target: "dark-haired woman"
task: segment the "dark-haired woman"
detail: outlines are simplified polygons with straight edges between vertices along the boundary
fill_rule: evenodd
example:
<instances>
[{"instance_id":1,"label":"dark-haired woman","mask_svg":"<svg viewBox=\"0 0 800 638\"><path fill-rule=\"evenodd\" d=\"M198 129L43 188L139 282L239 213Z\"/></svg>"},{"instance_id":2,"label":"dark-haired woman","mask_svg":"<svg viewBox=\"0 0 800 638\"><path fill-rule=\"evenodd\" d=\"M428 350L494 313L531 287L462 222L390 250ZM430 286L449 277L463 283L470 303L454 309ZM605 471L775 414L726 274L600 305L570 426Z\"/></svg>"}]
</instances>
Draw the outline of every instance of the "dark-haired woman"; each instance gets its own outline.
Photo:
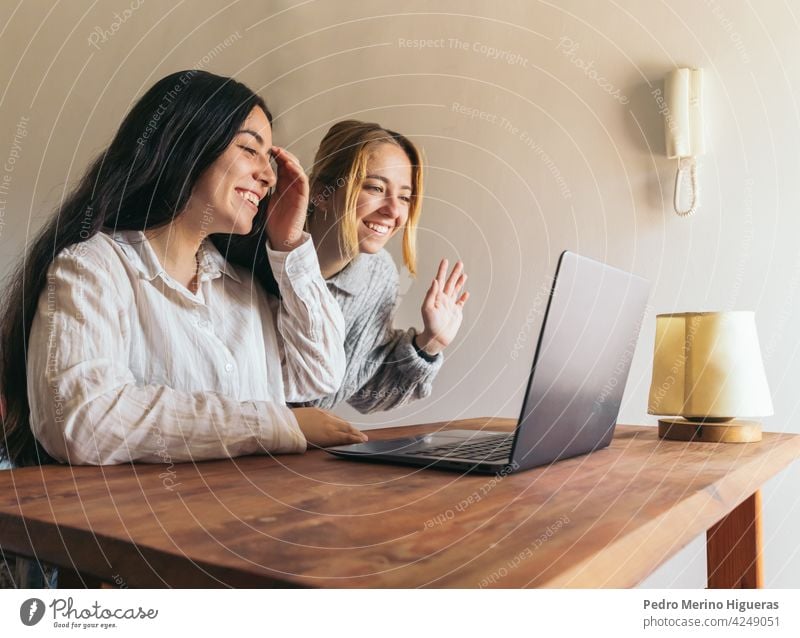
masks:
<instances>
[{"instance_id":1,"label":"dark-haired woman","mask_svg":"<svg viewBox=\"0 0 800 638\"><path fill-rule=\"evenodd\" d=\"M344 373L343 319L324 282L310 237L302 231L308 200L308 181L294 156L272 144L271 117L263 100L239 82L200 71L186 71L163 78L134 105L112 142L29 249L6 298L2 335L2 390L6 399L3 452L16 465L52 459L75 464L110 464L134 461L171 463L257 453L305 451L306 446L361 442L366 437L347 423L317 408L286 408L286 401L308 401L336 390ZM280 291L280 301L269 297L259 280L268 261ZM277 177L270 165L270 156L277 162Z\"/></svg>"}]
</instances>

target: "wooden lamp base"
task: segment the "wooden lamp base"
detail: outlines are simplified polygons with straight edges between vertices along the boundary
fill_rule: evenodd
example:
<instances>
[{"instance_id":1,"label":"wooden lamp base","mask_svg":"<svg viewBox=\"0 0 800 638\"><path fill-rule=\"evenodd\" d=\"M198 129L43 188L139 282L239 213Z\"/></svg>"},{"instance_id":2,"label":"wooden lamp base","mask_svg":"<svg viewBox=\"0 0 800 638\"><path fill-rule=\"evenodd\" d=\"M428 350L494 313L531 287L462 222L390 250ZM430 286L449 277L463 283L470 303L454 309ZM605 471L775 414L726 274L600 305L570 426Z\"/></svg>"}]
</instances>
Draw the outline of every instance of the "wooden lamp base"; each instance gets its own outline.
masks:
<instances>
[{"instance_id":1,"label":"wooden lamp base","mask_svg":"<svg viewBox=\"0 0 800 638\"><path fill-rule=\"evenodd\" d=\"M672 440L706 442L739 443L756 442L762 440L761 423L757 421L739 420L733 420L722 423L712 423L705 421L691 421L681 418L658 419L658 434L660 438Z\"/></svg>"}]
</instances>

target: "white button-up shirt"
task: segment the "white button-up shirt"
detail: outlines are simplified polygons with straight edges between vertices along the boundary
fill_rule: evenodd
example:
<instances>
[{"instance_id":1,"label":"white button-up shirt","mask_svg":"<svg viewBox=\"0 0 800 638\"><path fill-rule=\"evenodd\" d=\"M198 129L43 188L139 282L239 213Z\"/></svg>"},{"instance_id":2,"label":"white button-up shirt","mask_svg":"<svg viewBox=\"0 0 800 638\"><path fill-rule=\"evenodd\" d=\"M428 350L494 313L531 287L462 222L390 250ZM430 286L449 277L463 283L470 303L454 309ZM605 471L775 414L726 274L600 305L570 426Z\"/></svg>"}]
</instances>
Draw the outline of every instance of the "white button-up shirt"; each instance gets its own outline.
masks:
<instances>
[{"instance_id":1,"label":"white button-up shirt","mask_svg":"<svg viewBox=\"0 0 800 638\"><path fill-rule=\"evenodd\" d=\"M110 235L102 232L59 253L49 269L30 334L27 366L31 429L53 459L74 464L110 464L134 461L170 463L269 452L303 452L307 443L287 402L312 400L338 390L345 369L344 324L339 307L325 286L310 236L292 252L267 251L282 296L280 302L267 294L251 273L228 262L207 238L199 251L198 292L193 294L166 273L142 231L121 231Z\"/></svg>"}]
</instances>

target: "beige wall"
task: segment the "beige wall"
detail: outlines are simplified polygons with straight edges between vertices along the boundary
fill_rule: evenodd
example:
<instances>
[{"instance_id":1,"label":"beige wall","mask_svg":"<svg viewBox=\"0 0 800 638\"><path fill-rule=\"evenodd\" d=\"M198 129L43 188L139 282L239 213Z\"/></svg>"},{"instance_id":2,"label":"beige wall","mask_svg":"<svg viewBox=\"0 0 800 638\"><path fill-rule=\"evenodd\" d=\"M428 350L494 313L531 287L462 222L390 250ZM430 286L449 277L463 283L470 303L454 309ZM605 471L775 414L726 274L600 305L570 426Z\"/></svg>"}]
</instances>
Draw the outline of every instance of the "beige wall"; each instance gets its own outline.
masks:
<instances>
[{"instance_id":1,"label":"beige wall","mask_svg":"<svg viewBox=\"0 0 800 638\"><path fill-rule=\"evenodd\" d=\"M755 309L777 414L766 420L766 429L798 432L798 342L794 335L800 313L799 188L800 58L796 52L800 7L774 0L754 6L733 0L518 2L231 2L145 2L58 3L35 0L4 10L0 39L0 159L12 158L0 180L0 273L6 274L28 238L110 138L130 104L159 77L174 70L198 66L241 79L266 97L276 117L275 136L308 163L323 132L336 120L351 117L376 120L413 136L428 155L427 198L420 233L420 277L416 282L403 275L398 325L418 324L421 295L441 255L466 260L471 298L461 335L450 349L433 398L395 412L364 417L342 410L361 425L388 425L489 414L516 415L539 320L534 310L537 292L551 275L560 250L571 249L652 278L652 309L636 352L621 421L654 423L645 415L655 312L691 309ZM666 71L677 65L702 66L707 70L708 153L701 160L702 207L694 219L680 220L670 211L674 164L665 158L661 121L652 95ZM764 492L767 584L798 587L800 503L796 467L774 480ZM704 547L700 538L644 584L655 586L703 586ZM429 39L441 47L418 49L408 42Z\"/></svg>"}]
</instances>

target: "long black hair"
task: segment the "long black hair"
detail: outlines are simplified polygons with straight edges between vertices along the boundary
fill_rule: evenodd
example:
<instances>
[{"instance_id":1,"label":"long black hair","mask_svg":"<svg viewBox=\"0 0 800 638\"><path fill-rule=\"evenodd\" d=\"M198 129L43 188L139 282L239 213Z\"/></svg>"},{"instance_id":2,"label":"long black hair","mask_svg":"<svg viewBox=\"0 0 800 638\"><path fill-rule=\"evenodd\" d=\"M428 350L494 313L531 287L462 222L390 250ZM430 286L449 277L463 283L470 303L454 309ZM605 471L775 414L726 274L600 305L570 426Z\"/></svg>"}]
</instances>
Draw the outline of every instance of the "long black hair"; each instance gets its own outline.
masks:
<instances>
[{"instance_id":1,"label":"long black hair","mask_svg":"<svg viewBox=\"0 0 800 638\"><path fill-rule=\"evenodd\" d=\"M29 422L30 410L27 393L26 354L32 322L51 262L63 249L89 239L102 230L143 230L166 226L182 213L198 179L227 148L253 108L261 107L271 124L272 117L263 99L238 81L199 70L187 70L166 76L149 89L128 113L108 148L97 157L81 180L36 237L13 272L3 300L4 314L0 323L0 391L5 398L0 455L16 465L38 464L51 461L32 435ZM263 270L267 263L264 242L267 203L264 199L249 235L241 237L218 235L210 238L228 259L249 269L263 285L274 289L274 280Z\"/></svg>"}]
</instances>

